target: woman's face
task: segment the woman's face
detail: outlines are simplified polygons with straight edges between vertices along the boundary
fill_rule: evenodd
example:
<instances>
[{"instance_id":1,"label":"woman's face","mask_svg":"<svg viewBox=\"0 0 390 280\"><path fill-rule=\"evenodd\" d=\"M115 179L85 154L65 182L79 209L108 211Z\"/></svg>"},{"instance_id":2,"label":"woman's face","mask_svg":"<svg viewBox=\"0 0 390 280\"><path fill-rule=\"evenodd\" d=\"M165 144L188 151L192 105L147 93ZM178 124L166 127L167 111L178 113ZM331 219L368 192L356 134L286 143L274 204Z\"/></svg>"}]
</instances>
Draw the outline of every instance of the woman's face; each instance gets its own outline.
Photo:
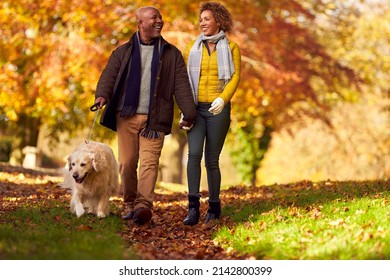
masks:
<instances>
[{"instance_id":1,"label":"woman's face","mask_svg":"<svg viewBox=\"0 0 390 280\"><path fill-rule=\"evenodd\" d=\"M220 24L216 22L216 21L211 10L205 10L201 13L199 21L200 27L202 31L205 36L210 36L218 34L220 30L219 25L220 27Z\"/></svg>"}]
</instances>

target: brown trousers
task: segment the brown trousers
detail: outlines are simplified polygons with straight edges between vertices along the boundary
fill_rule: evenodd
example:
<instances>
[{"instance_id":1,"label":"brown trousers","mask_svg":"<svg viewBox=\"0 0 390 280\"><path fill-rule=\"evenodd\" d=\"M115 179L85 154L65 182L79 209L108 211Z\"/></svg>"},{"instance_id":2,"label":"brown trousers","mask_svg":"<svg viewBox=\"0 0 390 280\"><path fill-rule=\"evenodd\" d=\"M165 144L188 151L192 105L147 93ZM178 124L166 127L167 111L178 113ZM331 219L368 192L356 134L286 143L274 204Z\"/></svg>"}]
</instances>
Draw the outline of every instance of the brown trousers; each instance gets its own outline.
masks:
<instances>
[{"instance_id":1,"label":"brown trousers","mask_svg":"<svg viewBox=\"0 0 390 280\"><path fill-rule=\"evenodd\" d=\"M159 160L164 141L164 135L162 132L160 139L148 139L139 135L146 126L147 120L147 115L136 114L135 116L121 118L118 112L117 118L118 152L119 168L124 195L124 203L128 205L129 211L144 207L152 209L154 197L154 191L158 173ZM138 164L139 162L139 170L137 175Z\"/></svg>"}]
</instances>

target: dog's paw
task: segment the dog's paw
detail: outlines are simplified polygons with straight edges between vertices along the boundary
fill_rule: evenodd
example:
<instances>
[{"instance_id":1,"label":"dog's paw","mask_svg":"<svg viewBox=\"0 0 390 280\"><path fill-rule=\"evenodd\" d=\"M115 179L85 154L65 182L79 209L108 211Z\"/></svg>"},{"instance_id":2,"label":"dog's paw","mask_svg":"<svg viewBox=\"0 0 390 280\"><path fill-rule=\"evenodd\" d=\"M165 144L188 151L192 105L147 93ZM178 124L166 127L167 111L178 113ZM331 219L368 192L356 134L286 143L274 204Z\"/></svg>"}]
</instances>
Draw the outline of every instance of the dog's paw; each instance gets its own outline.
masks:
<instances>
[{"instance_id":1,"label":"dog's paw","mask_svg":"<svg viewBox=\"0 0 390 280\"><path fill-rule=\"evenodd\" d=\"M104 212L98 211L97 213L97 217L102 218L106 217L106 214Z\"/></svg>"},{"instance_id":2,"label":"dog's paw","mask_svg":"<svg viewBox=\"0 0 390 280\"><path fill-rule=\"evenodd\" d=\"M82 207L76 207L76 212L75 210L77 217L78 217L82 216L85 212L84 208Z\"/></svg>"},{"instance_id":3,"label":"dog's paw","mask_svg":"<svg viewBox=\"0 0 390 280\"><path fill-rule=\"evenodd\" d=\"M79 211L81 212L76 212L77 217L81 217L85 212L86 211Z\"/></svg>"}]
</instances>

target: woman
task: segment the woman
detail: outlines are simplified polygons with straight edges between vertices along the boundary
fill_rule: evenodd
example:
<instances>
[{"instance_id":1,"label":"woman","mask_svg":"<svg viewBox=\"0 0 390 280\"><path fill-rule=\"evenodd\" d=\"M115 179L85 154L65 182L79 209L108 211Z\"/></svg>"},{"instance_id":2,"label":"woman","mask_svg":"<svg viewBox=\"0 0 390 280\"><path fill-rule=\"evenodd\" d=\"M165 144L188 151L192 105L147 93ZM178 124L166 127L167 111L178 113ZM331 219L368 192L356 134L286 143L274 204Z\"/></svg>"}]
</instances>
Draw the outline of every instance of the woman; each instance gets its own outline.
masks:
<instances>
[{"instance_id":1,"label":"woman","mask_svg":"<svg viewBox=\"0 0 390 280\"><path fill-rule=\"evenodd\" d=\"M197 39L189 44L183 53L186 62L194 99L197 104L197 116L193 127L184 127L188 132L188 141L189 153L187 169L189 210L183 222L186 225L194 225L199 222L201 163L204 146L205 161L209 194L209 205L206 217L205 223L219 219L221 214L220 192L221 176L219 165L219 158L230 124L231 100L239 84L241 68L241 59L240 50L237 44L227 39L226 32L230 32L232 28L232 18L228 10L221 4L214 2L206 2L200 5L200 17L199 22L202 33Z\"/></svg>"}]
</instances>

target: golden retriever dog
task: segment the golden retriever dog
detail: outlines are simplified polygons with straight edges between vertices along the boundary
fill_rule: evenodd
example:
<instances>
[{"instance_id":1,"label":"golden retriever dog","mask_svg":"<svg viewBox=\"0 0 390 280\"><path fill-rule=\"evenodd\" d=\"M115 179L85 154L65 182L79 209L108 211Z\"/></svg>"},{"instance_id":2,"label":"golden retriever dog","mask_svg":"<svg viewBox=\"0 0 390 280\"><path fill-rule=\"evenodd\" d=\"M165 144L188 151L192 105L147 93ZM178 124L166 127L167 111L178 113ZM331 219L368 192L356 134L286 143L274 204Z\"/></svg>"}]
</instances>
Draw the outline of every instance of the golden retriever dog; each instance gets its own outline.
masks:
<instances>
[{"instance_id":1,"label":"golden retriever dog","mask_svg":"<svg viewBox=\"0 0 390 280\"><path fill-rule=\"evenodd\" d=\"M70 205L70 209L72 213L76 213L77 217L82 216L86 210L90 213L93 213L102 218L109 214L109 201L110 197L117 194L119 190L118 171L118 164L112 150L108 145L98 142L83 143L74 150L68 158L68 170L64 177L64 187L70 188L72 193Z\"/></svg>"}]
</instances>

